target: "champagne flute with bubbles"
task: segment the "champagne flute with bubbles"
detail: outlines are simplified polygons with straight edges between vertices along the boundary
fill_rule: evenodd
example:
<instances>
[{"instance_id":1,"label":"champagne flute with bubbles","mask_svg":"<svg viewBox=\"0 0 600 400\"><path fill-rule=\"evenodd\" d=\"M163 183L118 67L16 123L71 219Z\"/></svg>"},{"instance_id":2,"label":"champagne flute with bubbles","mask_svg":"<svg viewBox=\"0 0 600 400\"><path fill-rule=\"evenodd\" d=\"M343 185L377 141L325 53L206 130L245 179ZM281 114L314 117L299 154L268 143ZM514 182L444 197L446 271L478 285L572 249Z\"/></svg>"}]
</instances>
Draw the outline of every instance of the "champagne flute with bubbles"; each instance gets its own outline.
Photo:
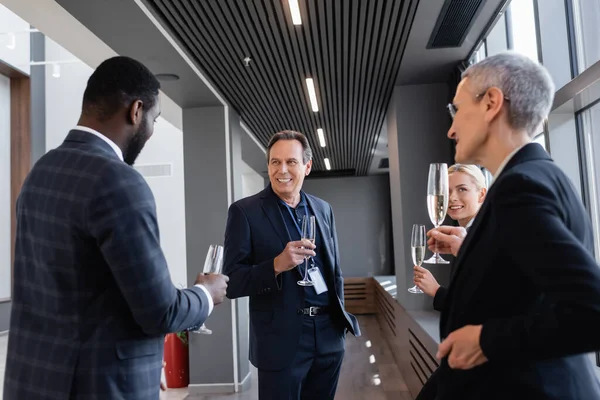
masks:
<instances>
[{"instance_id":1,"label":"champagne flute with bubbles","mask_svg":"<svg viewBox=\"0 0 600 400\"><path fill-rule=\"evenodd\" d=\"M426 236L425 225L414 224L412 229L411 242L411 248L412 258L413 264L420 267L424 259L426 243L427 241ZM408 289L409 292L417 294L424 292L416 285Z\"/></svg>"},{"instance_id":2,"label":"champagne flute with bubbles","mask_svg":"<svg viewBox=\"0 0 600 400\"><path fill-rule=\"evenodd\" d=\"M449 196L448 169L446 163L434 163L430 165L428 178L427 201L427 207L430 219L435 228L438 228L443 222L446 216L448 206ZM437 252L437 247L432 257L424 261L424 263L433 264L449 264L449 262L443 259Z\"/></svg>"},{"instance_id":3,"label":"champagne flute with bubbles","mask_svg":"<svg viewBox=\"0 0 600 400\"><path fill-rule=\"evenodd\" d=\"M313 245L315 243L316 233L316 227L315 216L310 216L304 215L302 221L302 234L301 239L310 241ZM303 277L297 284L301 286L313 286L314 284L310 279L307 272L308 270L308 262L311 257L307 256L304 263L305 265Z\"/></svg>"}]
</instances>

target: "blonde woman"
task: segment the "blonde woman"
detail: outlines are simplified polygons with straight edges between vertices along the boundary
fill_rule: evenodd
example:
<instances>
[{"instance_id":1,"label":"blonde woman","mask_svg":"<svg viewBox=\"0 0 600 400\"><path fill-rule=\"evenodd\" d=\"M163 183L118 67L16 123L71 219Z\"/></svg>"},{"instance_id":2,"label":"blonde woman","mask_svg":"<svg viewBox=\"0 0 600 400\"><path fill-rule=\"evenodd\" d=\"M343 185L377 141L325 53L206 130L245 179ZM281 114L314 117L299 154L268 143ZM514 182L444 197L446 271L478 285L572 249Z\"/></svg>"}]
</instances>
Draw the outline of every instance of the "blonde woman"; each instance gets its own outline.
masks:
<instances>
[{"instance_id":1,"label":"blonde woman","mask_svg":"<svg viewBox=\"0 0 600 400\"><path fill-rule=\"evenodd\" d=\"M478 166L472 165L455 164L448 169L449 183L449 202L447 215L468 231L485 198L487 187L484 175ZM447 289L439 284L428 269L414 266L414 282L425 293L434 298L434 308L440 312L445 306ZM437 369L430 377L414 400L435 400L437 392Z\"/></svg>"},{"instance_id":2,"label":"blonde woman","mask_svg":"<svg viewBox=\"0 0 600 400\"><path fill-rule=\"evenodd\" d=\"M480 168L475 165L454 164L448 169L449 183L449 203L447 213L449 217L458 222L459 225L467 230L469 229L485 198L487 187L485 178ZM431 272L424 268L416 266L414 268L414 282L425 293L434 298L434 308L439 311L444 307L446 288L439 285Z\"/></svg>"}]
</instances>

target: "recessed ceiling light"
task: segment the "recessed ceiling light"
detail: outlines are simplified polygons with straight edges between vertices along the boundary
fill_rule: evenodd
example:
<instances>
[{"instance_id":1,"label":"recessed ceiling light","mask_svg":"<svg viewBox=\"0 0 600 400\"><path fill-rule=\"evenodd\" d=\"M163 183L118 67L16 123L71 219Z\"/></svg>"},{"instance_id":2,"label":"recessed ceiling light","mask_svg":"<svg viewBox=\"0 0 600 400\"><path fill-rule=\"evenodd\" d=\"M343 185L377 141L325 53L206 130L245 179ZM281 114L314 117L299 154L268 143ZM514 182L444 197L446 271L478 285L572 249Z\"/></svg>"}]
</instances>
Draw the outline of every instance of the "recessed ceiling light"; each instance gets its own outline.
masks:
<instances>
[{"instance_id":1,"label":"recessed ceiling light","mask_svg":"<svg viewBox=\"0 0 600 400\"><path fill-rule=\"evenodd\" d=\"M293 24L296 25L301 25L302 23L298 0L288 0L291 15Z\"/></svg>"},{"instance_id":2,"label":"recessed ceiling light","mask_svg":"<svg viewBox=\"0 0 600 400\"><path fill-rule=\"evenodd\" d=\"M180 79L180 78L178 75L169 73L158 73L160 74L155 74L155 77L160 81L165 82L176 81Z\"/></svg>"},{"instance_id":3,"label":"recessed ceiling light","mask_svg":"<svg viewBox=\"0 0 600 400\"><path fill-rule=\"evenodd\" d=\"M318 112L319 110L317 101L316 92L313 79L311 78L306 78L306 83L310 101L313 113L314 112Z\"/></svg>"},{"instance_id":4,"label":"recessed ceiling light","mask_svg":"<svg viewBox=\"0 0 600 400\"><path fill-rule=\"evenodd\" d=\"M322 147L326 147L326 144L323 129L318 127L317 132L320 146Z\"/></svg>"},{"instance_id":5,"label":"recessed ceiling light","mask_svg":"<svg viewBox=\"0 0 600 400\"><path fill-rule=\"evenodd\" d=\"M324 159L325 165L327 170L331 170L330 160L327 158Z\"/></svg>"}]
</instances>

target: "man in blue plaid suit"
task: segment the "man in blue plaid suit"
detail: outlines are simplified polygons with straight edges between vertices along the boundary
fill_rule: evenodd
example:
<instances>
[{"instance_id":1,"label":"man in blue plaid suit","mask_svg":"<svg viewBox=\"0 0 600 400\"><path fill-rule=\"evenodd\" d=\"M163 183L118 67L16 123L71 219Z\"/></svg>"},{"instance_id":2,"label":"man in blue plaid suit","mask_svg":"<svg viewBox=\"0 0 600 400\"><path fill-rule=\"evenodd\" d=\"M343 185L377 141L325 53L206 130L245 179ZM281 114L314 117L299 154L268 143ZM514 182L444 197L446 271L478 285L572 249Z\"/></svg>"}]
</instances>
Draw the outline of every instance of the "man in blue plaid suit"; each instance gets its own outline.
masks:
<instances>
[{"instance_id":1,"label":"man in blue plaid suit","mask_svg":"<svg viewBox=\"0 0 600 400\"><path fill-rule=\"evenodd\" d=\"M138 400L158 399L163 352L164 334L203 324L215 305L224 300L228 278L222 275L199 276L192 288L179 290L173 286L160 244L154 198L145 180L131 165L153 132L153 125L160 112L158 97L160 84L145 66L127 57L114 57L102 63L91 76L84 94L82 114L77 127L69 133L62 145L43 156L28 175L17 202L17 229L14 271L14 294L9 335L4 394L4 400L115 399Z\"/></svg>"}]
</instances>

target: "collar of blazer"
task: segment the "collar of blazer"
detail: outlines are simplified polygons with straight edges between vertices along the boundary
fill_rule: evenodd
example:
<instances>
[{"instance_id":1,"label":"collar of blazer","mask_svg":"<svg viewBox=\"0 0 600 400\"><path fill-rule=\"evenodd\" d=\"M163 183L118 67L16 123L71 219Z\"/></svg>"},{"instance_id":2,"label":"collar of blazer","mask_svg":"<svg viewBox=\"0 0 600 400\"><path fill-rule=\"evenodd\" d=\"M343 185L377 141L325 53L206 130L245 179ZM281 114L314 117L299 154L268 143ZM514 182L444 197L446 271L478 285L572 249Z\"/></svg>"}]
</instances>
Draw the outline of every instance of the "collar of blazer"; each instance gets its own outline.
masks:
<instances>
[{"instance_id":1,"label":"collar of blazer","mask_svg":"<svg viewBox=\"0 0 600 400\"><path fill-rule=\"evenodd\" d=\"M526 162L537 160L552 160L546 151L537 143L530 143L520 149L510 160L497 178L495 184L491 186L482 206L474 220L464 241L457 255L455 266L455 271L452 277L450 287L459 274L462 265L465 258L469 253L470 248L476 240L481 221L485 219L490 204L497 195L497 188L502 186L497 183L515 167Z\"/></svg>"},{"instance_id":2,"label":"collar of blazer","mask_svg":"<svg viewBox=\"0 0 600 400\"><path fill-rule=\"evenodd\" d=\"M291 239L285 226L285 222L279 206L279 198L272 189L270 183L261 193L260 197L263 210L269 219L282 244L282 250ZM332 266L336 263L333 262L332 247L334 246L333 239L326 231L324 225L331 224L325 210L318 201L312 196L303 192L308 208L315 214L318 233L325 244L325 253ZM322 261L327 262L327 260Z\"/></svg>"},{"instance_id":3,"label":"collar of blazer","mask_svg":"<svg viewBox=\"0 0 600 400\"><path fill-rule=\"evenodd\" d=\"M104 154L122 161L122 160L112 147L105 141L99 137L92 134L88 132L76 129L72 129L69 133L63 142L82 143L86 144L91 145L99 150Z\"/></svg>"}]
</instances>

